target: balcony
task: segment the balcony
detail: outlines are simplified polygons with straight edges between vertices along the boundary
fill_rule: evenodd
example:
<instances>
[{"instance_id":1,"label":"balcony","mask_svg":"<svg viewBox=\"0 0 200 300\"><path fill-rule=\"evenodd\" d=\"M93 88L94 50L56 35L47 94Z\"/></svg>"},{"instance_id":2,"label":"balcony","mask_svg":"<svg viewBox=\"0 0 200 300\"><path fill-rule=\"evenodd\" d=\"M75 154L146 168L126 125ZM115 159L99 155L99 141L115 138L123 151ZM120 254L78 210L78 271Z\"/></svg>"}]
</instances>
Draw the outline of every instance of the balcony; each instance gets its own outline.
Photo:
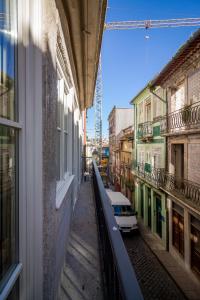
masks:
<instances>
[{"instance_id":1,"label":"balcony","mask_svg":"<svg viewBox=\"0 0 200 300\"><path fill-rule=\"evenodd\" d=\"M164 117L160 120L160 130L161 134L174 133L190 130L200 129L200 102L193 103L195 104L190 105L171 113Z\"/></svg>"},{"instance_id":2,"label":"balcony","mask_svg":"<svg viewBox=\"0 0 200 300\"><path fill-rule=\"evenodd\" d=\"M87 299L85 298L75 297L76 294L83 295L83 281L90 284L88 299L119 299L129 300L133 299L142 300L143 298L138 282L116 222L110 202L106 192L96 163L89 158L83 157L83 166L88 167L84 173L90 174L81 186L80 197L76 204L70 237L69 247L66 259L67 264L64 268L63 280L61 290L68 294L71 293L69 299ZM73 274L74 282L70 279ZM59 299L66 299L64 296Z\"/></svg>"},{"instance_id":3,"label":"balcony","mask_svg":"<svg viewBox=\"0 0 200 300\"><path fill-rule=\"evenodd\" d=\"M138 139L140 139L144 141L148 141L152 139L153 137L153 129L152 122L150 121L147 122L138 124Z\"/></svg>"},{"instance_id":4,"label":"balcony","mask_svg":"<svg viewBox=\"0 0 200 300\"><path fill-rule=\"evenodd\" d=\"M200 184L186 180L187 179L177 179L174 174L166 173L163 178L162 188L177 197L182 197L184 201L185 200L193 204L196 208L200 209Z\"/></svg>"},{"instance_id":5,"label":"balcony","mask_svg":"<svg viewBox=\"0 0 200 300\"><path fill-rule=\"evenodd\" d=\"M164 168L155 168L150 165L151 164L145 163L141 163L134 161L132 166L134 173L138 175L139 177L143 178L150 183L157 187L157 188L160 187L163 183L164 178L165 170Z\"/></svg>"}]
</instances>

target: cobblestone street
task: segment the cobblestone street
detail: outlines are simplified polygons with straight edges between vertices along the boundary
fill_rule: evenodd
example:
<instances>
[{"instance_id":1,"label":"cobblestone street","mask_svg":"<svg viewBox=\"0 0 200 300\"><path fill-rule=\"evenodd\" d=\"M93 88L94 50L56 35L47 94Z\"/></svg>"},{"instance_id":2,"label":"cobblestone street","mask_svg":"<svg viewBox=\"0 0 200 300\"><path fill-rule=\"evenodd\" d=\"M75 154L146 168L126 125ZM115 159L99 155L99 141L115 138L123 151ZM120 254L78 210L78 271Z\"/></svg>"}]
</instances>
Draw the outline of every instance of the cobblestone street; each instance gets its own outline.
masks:
<instances>
[{"instance_id":1,"label":"cobblestone street","mask_svg":"<svg viewBox=\"0 0 200 300\"><path fill-rule=\"evenodd\" d=\"M137 277L142 290L143 295L145 300L179 300L183 300L187 299L176 285L169 275L149 248L143 240L139 234L135 235L129 235L123 236L124 242L132 262L134 266Z\"/></svg>"}]
</instances>

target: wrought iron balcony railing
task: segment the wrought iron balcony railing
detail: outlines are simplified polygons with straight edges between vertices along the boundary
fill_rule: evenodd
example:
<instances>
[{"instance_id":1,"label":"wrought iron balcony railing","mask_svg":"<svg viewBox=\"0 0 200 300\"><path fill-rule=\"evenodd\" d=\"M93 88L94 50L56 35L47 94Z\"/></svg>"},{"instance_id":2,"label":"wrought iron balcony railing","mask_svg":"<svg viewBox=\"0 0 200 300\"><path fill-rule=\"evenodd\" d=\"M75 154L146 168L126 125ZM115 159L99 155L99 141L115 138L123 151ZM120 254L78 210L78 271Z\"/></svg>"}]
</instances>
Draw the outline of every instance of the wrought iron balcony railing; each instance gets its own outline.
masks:
<instances>
[{"instance_id":1,"label":"wrought iron balcony railing","mask_svg":"<svg viewBox=\"0 0 200 300\"><path fill-rule=\"evenodd\" d=\"M173 194L174 192L176 195L179 194L196 205L196 206L200 207L200 184L184 179L177 179L174 174L166 173L164 177L164 181L163 182L162 187L168 191L169 191Z\"/></svg>"},{"instance_id":2,"label":"wrought iron balcony railing","mask_svg":"<svg viewBox=\"0 0 200 300\"><path fill-rule=\"evenodd\" d=\"M123 161L120 163L120 167L122 170L129 169L130 169L132 165L131 162L127 162Z\"/></svg>"},{"instance_id":3,"label":"wrought iron balcony railing","mask_svg":"<svg viewBox=\"0 0 200 300\"><path fill-rule=\"evenodd\" d=\"M188 106L183 107L183 108L171 113L164 117L160 120L160 131L162 134L167 133L192 129L195 129L200 128L200 102L197 102L193 104Z\"/></svg>"},{"instance_id":4,"label":"wrought iron balcony railing","mask_svg":"<svg viewBox=\"0 0 200 300\"><path fill-rule=\"evenodd\" d=\"M167 122L167 118L168 117L164 116L160 119L160 133L161 135L167 133L168 131Z\"/></svg>"},{"instance_id":5,"label":"wrought iron balcony railing","mask_svg":"<svg viewBox=\"0 0 200 300\"><path fill-rule=\"evenodd\" d=\"M134 161L132 167L133 165L134 172L138 174L141 178L142 177L148 181L153 184L157 187L161 186L163 183L164 182L165 168L155 168L153 167L149 164L145 163L141 163Z\"/></svg>"},{"instance_id":6,"label":"wrought iron balcony railing","mask_svg":"<svg viewBox=\"0 0 200 300\"><path fill-rule=\"evenodd\" d=\"M133 160L132 164L132 168L136 174L155 185L158 188L162 188L165 190L170 192L176 196L181 196L190 201L196 206L200 208L200 184L184 179L179 179L175 177L175 175L165 172L165 168L152 168L152 166L150 170L146 170L148 169L145 163L139 163Z\"/></svg>"},{"instance_id":7,"label":"wrought iron balcony railing","mask_svg":"<svg viewBox=\"0 0 200 300\"><path fill-rule=\"evenodd\" d=\"M138 124L138 137L139 139L148 138L153 136L153 131L152 122L150 121L147 122Z\"/></svg>"},{"instance_id":8,"label":"wrought iron balcony railing","mask_svg":"<svg viewBox=\"0 0 200 300\"><path fill-rule=\"evenodd\" d=\"M135 273L131 263L123 241L116 222L108 196L104 188L102 180L95 162L93 160L93 181L94 193L96 205L96 210L98 222L99 245L100 245L101 258L103 274L104 285L105 299L116 299L129 300L133 299L142 300L143 298Z\"/></svg>"}]
</instances>

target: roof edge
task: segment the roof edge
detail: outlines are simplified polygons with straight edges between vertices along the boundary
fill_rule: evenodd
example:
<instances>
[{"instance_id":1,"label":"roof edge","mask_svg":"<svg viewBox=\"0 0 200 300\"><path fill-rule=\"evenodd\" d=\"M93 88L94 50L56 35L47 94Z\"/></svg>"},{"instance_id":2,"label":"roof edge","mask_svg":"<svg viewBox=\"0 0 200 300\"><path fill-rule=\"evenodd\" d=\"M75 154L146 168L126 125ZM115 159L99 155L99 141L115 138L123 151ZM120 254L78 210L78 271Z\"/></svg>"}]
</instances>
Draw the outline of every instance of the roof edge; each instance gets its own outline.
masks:
<instances>
[{"instance_id":1,"label":"roof edge","mask_svg":"<svg viewBox=\"0 0 200 300\"><path fill-rule=\"evenodd\" d=\"M137 93L135 97L134 95L134 98L128 103L132 104L133 104L133 103L136 99L136 98L142 94L145 90L149 88L150 90L150 82L148 82L144 87L144 88Z\"/></svg>"}]
</instances>

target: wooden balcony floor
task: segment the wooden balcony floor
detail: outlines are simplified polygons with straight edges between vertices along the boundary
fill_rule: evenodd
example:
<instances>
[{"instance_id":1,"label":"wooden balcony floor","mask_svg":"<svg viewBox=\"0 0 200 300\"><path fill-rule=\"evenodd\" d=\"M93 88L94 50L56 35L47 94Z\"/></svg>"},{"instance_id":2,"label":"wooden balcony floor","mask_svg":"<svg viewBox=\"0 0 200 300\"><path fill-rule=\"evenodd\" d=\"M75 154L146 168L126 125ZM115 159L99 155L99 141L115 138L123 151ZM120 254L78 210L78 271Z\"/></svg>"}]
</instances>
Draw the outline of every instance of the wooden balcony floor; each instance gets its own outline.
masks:
<instances>
[{"instance_id":1,"label":"wooden balcony floor","mask_svg":"<svg viewBox=\"0 0 200 300\"><path fill-rule=\"evenodd\" d=\"M103 292L102 288L100 264L98 241L98 237L96 219L94 202L92 190L91 182L85 182L81 185L79 197L76 203L71 229L65 263L62 274L61 283L59 294L59 300L103 300Z\"/></svg>"}]
</instances>

